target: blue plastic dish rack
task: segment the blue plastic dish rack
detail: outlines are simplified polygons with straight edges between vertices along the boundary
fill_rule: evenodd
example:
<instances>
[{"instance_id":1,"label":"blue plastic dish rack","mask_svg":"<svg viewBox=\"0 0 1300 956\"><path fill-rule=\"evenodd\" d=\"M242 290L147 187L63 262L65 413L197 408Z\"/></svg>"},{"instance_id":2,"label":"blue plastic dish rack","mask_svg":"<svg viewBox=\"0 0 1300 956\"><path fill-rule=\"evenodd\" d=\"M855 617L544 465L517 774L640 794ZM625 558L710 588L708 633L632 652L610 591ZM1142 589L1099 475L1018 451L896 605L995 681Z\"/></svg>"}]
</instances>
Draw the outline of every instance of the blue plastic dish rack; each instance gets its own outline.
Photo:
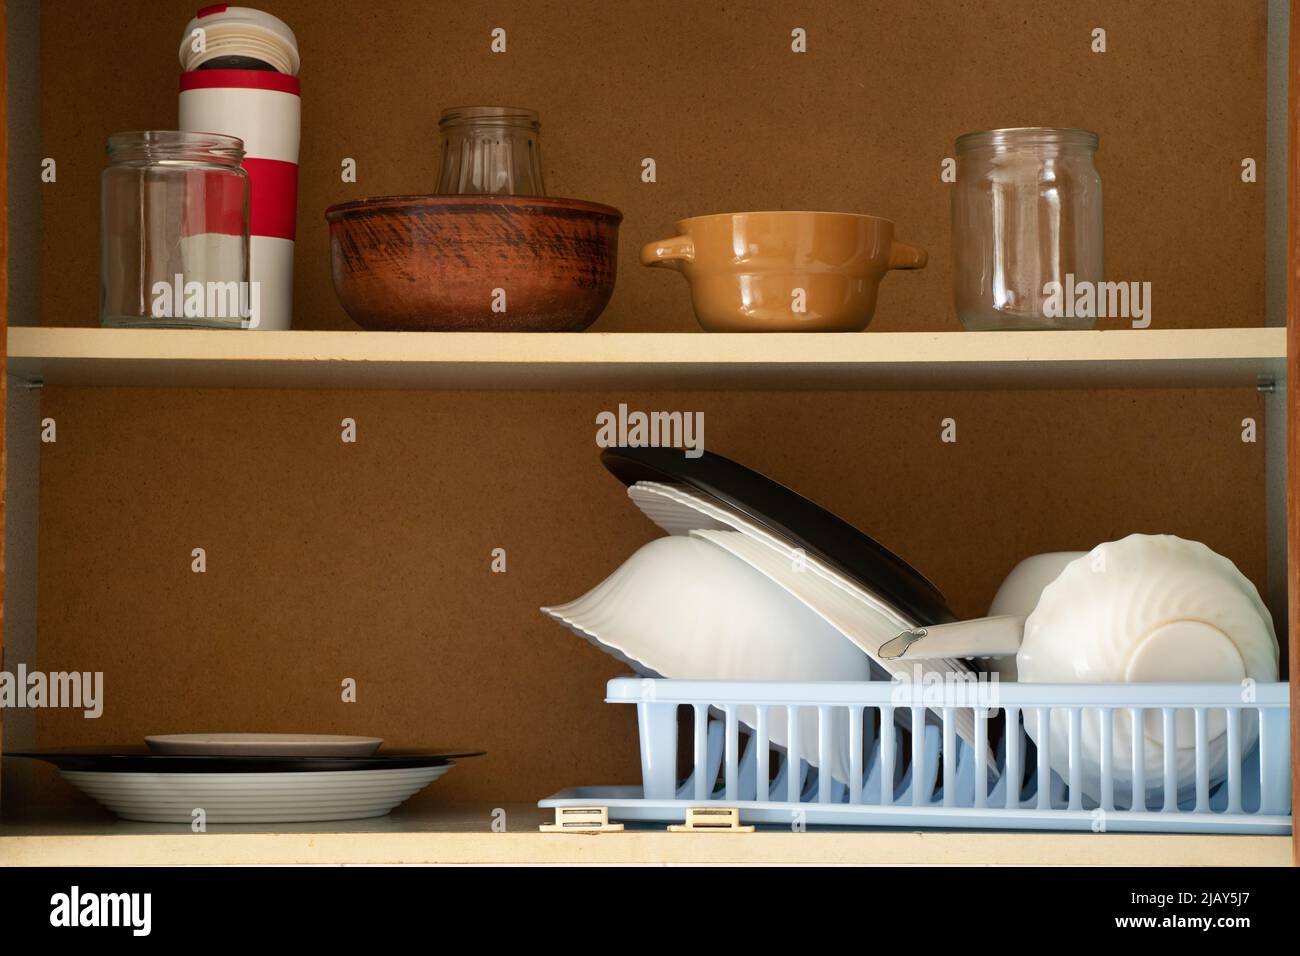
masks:
<instances>
[{"instance_id":1,"label":"blue plastic dish rack","mask_svg":"<svg viewBox=\"0 0 1300 956\"><path fill-rule=\"evenodd\" d=\"M743 682L618 678L608 682L607 703L636 704L640 736L642 786L571 788L538 802L542 808L600 805L617 821L682 822L689 807L735 807L746 824L1290 834L1289 688L1285 682L1244 687L1234 684L997 684L973 696L968 685L932 687L922 703L901 698L899 684L889 682ZM1131 761L1117 774L1114 749L1117 713L1132 721ZM801 759L799 722L815 719L818 754L814 762ZM1153 725L1166 735L1156 738L1163 772L1154 787L1146 760ZM971 744L956 735L956 715L963 709L974 715L975 739ZM679 726L692 738L688 772L679 774ZM1158 744L1191 728L1192 752ZM1101 752L1085 760L1084 725L1102 729L1092 743ZM769 728L780 727L787 747L771 744ZM1052 740L1067 745L1053 770ZM847 781L834 778L837 746ZM1037 748L1024 729L1029 722L1045 745ZM1130 787L1125 780L1147 779L1147 787Z\"/></svg>"}]
</instances>

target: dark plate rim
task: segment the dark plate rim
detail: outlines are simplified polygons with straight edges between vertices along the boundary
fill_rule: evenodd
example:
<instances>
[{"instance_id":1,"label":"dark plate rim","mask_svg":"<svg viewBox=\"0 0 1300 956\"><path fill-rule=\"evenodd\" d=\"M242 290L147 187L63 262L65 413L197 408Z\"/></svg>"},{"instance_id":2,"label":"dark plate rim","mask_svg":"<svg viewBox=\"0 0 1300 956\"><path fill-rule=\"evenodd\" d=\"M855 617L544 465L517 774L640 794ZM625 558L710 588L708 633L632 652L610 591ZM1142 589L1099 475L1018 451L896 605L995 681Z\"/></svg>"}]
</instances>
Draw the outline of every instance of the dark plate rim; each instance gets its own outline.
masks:
<instances>
[{"instance_id":1,"label":"dark plate rim","mask_svg":"<svg viewBox=\"0 0 1300 956\"><path fill-rule=\"evenodd\" d=\"M613 447L601 451L601 463L627 487L644 480L686 486L730 508L830 565L920 625L933 625L957 620L938 588L919 571L870 536L794 490L731 459L707 450L698 458L689 459L677 448Z\"/></svg>"}]
</instances>

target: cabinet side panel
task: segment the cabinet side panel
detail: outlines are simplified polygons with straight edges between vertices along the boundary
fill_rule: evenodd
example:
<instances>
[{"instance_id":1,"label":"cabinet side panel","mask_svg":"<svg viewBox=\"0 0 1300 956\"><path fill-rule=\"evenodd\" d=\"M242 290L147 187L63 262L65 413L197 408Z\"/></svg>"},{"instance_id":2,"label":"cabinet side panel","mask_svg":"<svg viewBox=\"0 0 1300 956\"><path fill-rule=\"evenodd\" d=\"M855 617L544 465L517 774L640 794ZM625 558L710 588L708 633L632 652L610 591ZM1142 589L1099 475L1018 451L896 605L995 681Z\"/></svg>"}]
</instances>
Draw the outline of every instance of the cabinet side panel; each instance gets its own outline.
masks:
<instances>
[{"instance_id":1,"label":"cabinet side panel","mask_svg":"<svg viewBox=\"0 0 1300 956\"><path fill-rule=\"evenodd\" d=\"M1296 487L1300 474L1300 388L1296 385L1300 370L1300 247L1297 243L1297 231L1300 227L1300 182L1297 182L1295 164L1292 160L1288 165L1288 221L1287 244L1288 277L1287 314L1288 335L1287 378L1287 453L1288 475L1287 510L1288 546L1288 583L1290 674L1293 701L1291 711L1292 781L1293 819L1300 815L1300 707L1296 707L1295 692L1300 683L1300 540L1300 490ZM1289 157L1300 157L1300 93L1294 71L1300 60L1300 25L1297 21L1298 3L1291 3L1290 42L1289 130L1288 141ZM1293 827L1293 861L1300 865L1300 831Z\"/></svg>"},{"instance_id":2,"label":"cabinet side panel","mask_svg":"<svg viewBox=\"0 0 1300 956\"><path fill-rule=\"evenodd\" d=\"M7 19L7 0L0 0L0 196L7 197L8 167L7 107L9 94L7 45L8 33L5 23ZM0 212L0 388L7 396L8 384L7 369L8 287L8 198ZM5 622L5 565L3 549L0 549L0 671L5 668L4 640ZM6 486L4 443L5 433L5 413L0 409L0 490ZM5 510L4 495L0 492L0 540L2 542L5 528ZM4 748L4 717L0 709L0 756Z\"/></svg>"}]
</instances>

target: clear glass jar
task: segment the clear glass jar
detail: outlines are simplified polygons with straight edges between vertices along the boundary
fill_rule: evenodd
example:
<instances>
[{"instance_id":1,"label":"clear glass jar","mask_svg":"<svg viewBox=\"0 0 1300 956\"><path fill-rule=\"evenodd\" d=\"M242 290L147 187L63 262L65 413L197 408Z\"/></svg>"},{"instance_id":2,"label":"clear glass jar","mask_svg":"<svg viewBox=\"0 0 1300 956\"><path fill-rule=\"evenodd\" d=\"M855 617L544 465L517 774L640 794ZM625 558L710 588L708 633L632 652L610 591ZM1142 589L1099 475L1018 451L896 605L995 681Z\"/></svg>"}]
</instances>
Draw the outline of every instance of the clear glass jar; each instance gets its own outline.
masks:
<instances>
[{"instance_id":1,"label":"clear glass jar","mask_svg":"<svg viewBox=\"0 0 1300 956\"><path fill-rule=\"evenodd\" d=\"M497 194L527 196L545 196L540 155L538 114L529 110L507 107L480 107L455 107L444 111L439 122L442 139L442 158L437 190L439 194Z\"/></svg>"},{"instance_id":2,"label":"clear glass jar","mask_svg":"<svg viewBox=\"0 0 1300 956\"><path fill-rule=\"evenodd\" d=\"M259 297L249 282L249 182L241 163L244 155L242 140L221 134L166 131L117 133L108 140L108 165L101 176L101 325L112 327L191 328L239 328L257 324Z\"/></svg>"},{"instance_id":3,"label":"clear glass jar","mask_svg":"<svg viewBox=\"0 0 1300 956\"><path fill-rule=\"evenodd\" d=\"M957 317L968 330L1017 329L1088 329L1096 325L1096 315L1079 315L1066 298L1070 290L1103 281L1102 183L1093 161L1099 137L1089 130L1059 128L1018 128L971 133L961 136L956 143L956 182L952 195L954 294Z\"/></svg>"}]
</instances>

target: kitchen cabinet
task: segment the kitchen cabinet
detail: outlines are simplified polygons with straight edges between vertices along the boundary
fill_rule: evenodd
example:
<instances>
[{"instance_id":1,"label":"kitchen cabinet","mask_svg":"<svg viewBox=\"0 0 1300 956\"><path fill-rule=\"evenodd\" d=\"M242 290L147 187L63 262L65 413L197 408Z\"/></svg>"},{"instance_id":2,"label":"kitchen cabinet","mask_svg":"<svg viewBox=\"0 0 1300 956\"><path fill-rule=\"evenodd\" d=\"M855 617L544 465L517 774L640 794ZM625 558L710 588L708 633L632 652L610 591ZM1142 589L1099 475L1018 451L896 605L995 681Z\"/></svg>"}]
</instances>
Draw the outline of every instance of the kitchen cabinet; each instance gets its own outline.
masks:
<instances>
[{"instance_id":1,"label":"kitchen cabinet","mask_svg":"<svg viewBox=\"0 0 1300 956\"><path fill-rule=\"evenodd\" d=\"M147 733L211 729L367 733L400 745L471 744L485 749L389 818L357 824L235 828L199 835L113 821L43 768L5 758L0 779L0 862L793 861L1287 864L1291 837L870 832L685 836L636 830L593 837L538 834L536 800L573 784L638 782L633 716L603 702L605 681L623 668L543 618L536 608L581 594L654 533L598 463L595 414L620 405L704 412L707 445L789 484L861 527L932 577L961 615L980 615L1009 567L1030 553L1081 548L1134 531L1180 533L1227 554L1260 589L1297 663L1296 397L1286 387L1300 344L1296 191L1286 188L1296 149L1294 5L1173 3L1146 10L1101 2L1051 10L1026 0L989 9L667 5L519 4L501 12L394 2L372 17L346 4L287 0L266 6L296 29L304 65L294 332L164 332L96 329L98 175L109 133L176 124L176 42L194 4L180 2L57 4L7 2L7 297L4 664L104 672L105 716L51 710L4 711L3 749L132 741ZM537 109L546 128L545 179L552 192L611 204L624 211L618 281L610 307L589 333L359 333L331 289L325 206L366 196L431 191L437 173L436 118L441 106L501 100ZM964 333L952 314L944 160L962 131L1025 122L1088 126L1100 132L1109 276L1153 282L1152 328L1107 321L1095 332ZM886 215L931 255L927 269L886 278L871 330L860 334L707 334L697 330L683 283L636 264L636 249L690 214L756 208L834 208ZM504 55L488 45L500 18L511 37ZM356 704L336 692L345 678L357 680ZM794 27L807 31L807 53L791 51ZM490 568L494 548L510 556L504 575ZM958 441L940 442L941 421L952 418ZM1091 52L1096 27L1106 29L1107 52ZM357 442L340 441L342 420L355 422ZM206 571L191 570L192 549L205 549Z\"/></svg>"}]
</instances>

